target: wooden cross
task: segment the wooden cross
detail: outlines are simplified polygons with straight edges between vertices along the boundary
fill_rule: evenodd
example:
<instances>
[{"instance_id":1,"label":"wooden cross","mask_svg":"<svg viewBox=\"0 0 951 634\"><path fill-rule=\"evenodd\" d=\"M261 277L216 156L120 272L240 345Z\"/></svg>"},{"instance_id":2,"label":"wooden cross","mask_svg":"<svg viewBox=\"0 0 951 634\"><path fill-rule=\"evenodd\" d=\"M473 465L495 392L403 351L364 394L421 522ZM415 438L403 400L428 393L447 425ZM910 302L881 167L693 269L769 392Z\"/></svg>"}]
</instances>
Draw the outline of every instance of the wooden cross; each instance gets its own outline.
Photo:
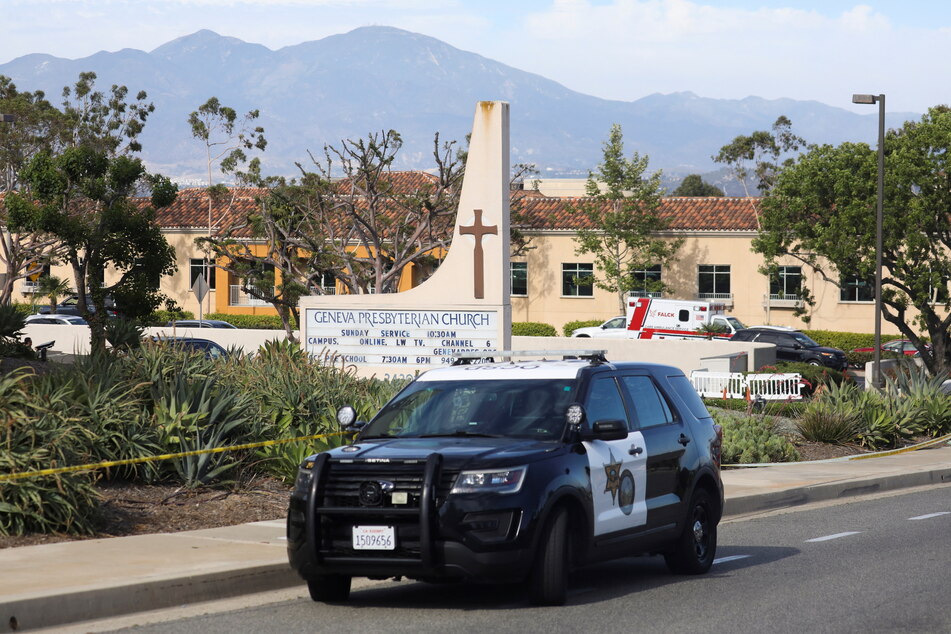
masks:
<instances>
[{"instance_id":1,"label":"wooden cross","mask_svg":"<svg viewBox=\"0 0 951 634\"><path fill-rule=\"evenodd\" d=\"M476 299L484 299L484 253L482 243L482 237L486 235L498 235L498 228L496 225L486 226L482 224L482 218L483 210L479 209L474 209L475 219L473 225L467 226L460 226L460 234L472 235L475 237L474 260L474 295Z\"/></svg>"}]
</instances>

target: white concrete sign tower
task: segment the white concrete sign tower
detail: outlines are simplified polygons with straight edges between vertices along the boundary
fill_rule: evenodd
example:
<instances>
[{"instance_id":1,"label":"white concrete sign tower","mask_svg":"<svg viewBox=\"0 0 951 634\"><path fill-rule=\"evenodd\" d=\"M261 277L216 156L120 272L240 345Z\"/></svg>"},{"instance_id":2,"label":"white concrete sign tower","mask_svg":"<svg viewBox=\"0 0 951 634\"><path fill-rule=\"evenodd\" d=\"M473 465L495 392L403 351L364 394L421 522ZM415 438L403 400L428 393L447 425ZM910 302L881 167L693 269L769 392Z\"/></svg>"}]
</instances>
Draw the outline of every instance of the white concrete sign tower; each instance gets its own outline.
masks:
<instances>
[{"instance_id":1,"label":"white concrete sign tower","mask_svg":"<svg viewBox=\"0 0 951 634\"><path fill-rule=\"evenodd\" d=\"M452 244L442 264L428 280L407 292L388 294L310 296L300 299L302 342L309 355L317 357L336 352L346 364L355 366L361 375L374 374L382 378L404 375L450 363L454 355L468 351L509 349L511 341L511 316L509 254L510 250L509 165L509 104L497 101L484 101L477 104Z\"/></svg>"}]
</instances>

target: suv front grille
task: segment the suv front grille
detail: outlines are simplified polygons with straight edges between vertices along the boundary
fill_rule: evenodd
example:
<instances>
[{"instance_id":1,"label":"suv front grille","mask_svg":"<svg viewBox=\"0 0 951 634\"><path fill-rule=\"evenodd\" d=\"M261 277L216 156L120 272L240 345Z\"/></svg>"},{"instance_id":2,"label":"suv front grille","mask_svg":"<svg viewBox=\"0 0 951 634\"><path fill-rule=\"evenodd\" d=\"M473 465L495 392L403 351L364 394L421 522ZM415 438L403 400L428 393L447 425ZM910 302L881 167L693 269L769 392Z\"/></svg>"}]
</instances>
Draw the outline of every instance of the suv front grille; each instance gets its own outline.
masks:
<instances>
[{"instance_id":1,"label":"suv front grille","mask_svg":"<svg viewBox=\"0 0 951 634\"><path fill-rule=\"evenodd\" d=\"M381 508L418 508L422 492L425 464L421 463L398 464L356 463L330 462L323 485L323 497L319 506L342 508L360 506L359 493L361 485L368 481L386 482L394 484L391 494L384 497ZM442 470L436 488L436 497L437 507L446 499L460 471ZM395 505L391 503L392 493L407 493L407 503Z\"/></svg>"}]
</instances>

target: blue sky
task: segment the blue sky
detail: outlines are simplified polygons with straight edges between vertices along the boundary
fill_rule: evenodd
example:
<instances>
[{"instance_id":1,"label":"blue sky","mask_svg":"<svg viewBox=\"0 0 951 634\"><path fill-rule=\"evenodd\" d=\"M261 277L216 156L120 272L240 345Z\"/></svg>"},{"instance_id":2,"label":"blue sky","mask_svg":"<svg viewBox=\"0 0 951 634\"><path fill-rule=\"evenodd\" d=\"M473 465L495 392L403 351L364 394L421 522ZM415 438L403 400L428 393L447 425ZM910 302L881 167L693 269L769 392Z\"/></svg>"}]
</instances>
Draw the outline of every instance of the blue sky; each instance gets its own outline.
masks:
<instances>
[{"instance_id":1,"label":"blue sky","mask_svg":"<svg viewBox=\"0 0 951 634\"><path fill-rule=\"evenodd\" d=\"M813 0L805 1L707 0L0 0L0 63L37 51L76 60L99 51L134 48L148 51L172 39L204 28L276 49L369 25L394 26L436 37L452 45L549 78L577 91L609 99L633 100L654 93L690 91L705 97L739 99L749 96L814 100L866 113L870 108L850 104L851 93L886 93L888 110L922 112L931 105L951 102L948 62L951 58L951 3L943 0Z\"/></svg>"}]
</instances>

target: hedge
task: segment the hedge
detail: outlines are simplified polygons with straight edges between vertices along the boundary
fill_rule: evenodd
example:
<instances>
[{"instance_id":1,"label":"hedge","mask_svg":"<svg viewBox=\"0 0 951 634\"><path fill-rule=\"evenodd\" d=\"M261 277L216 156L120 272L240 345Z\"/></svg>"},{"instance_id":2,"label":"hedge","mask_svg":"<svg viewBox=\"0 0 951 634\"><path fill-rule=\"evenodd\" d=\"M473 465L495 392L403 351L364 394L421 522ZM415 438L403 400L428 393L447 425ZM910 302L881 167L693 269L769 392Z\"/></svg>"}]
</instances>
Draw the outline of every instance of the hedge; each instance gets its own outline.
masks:
<instances>
[{"instance_id":1,"label":"hedge","mask_svg":"<svg viewBox=\"0 0 951 634\"><path fill-rule=\"evenodd\" d=\"M557 336L557 331L554 326L545 323L537 322L512 322L512 336Z\"/></svg>"},{"instance_id":2,"label":"hedge","mask_svg":"<svg viewBox=\"0 0 951 634\"><path fill-rule=\"evenodd\" d=\"M230 323L238 328L249 329L260 329L283 330L283 323L278 315L257 315L237 314L215 313L210 313L204 316L205 319L221 320Z\"/></svg>"},{"instance_id":3,"label":"hedge","mask_svg":"<svg viewBox=\"0 0 951 634\"><path fill-rule=\"evenodd\" d=\"M597 320L593 319L591 320L579 320L566 323L563 327L563 333L565 337L570 337L573 331L577 328L598 326L605 322L602 320Z\"/></svg>"}]
</instances>

